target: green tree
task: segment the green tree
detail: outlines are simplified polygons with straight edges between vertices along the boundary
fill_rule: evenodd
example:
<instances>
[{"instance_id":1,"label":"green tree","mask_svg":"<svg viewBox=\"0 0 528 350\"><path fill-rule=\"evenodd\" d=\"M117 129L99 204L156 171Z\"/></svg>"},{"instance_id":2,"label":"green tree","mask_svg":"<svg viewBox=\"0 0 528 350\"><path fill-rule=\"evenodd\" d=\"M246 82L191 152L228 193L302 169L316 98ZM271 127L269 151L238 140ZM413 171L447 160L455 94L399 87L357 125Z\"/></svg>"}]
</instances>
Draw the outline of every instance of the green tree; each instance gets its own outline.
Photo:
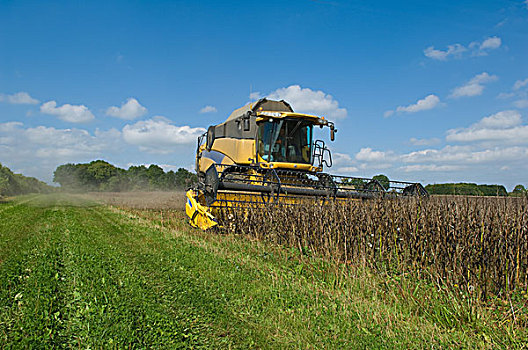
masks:
<instances>
[{"instance_id":1,"label":"green tree","mask_svg":"<svg viewBox=\"0 0 528 350\"><path fill-rule=\"evenodd\" d=\"M146 173L148 180L150 190L151 189L162 189L164 182L164 178L165 174L163 170L160 166L153 164L151 164L147 169Z\"/></svg>"},{"instance_id":2,"label":"green tree","mask_svg":"<svg viewBox=\"0 0 528 350\"><path fill-rule=\"evenodd\" d=\"M478 189L480 190L480 195L489 196L507 196L507 191L505 187L501 185L478 185Z\"/></svg>"},{"instance_id":3,"label":"green tree","mask_svg":"<svg viewBox=\"0 0 528 350\"><path fill-rule=\"evenodd\" d=\"M390 181L388 177L386 175L380 174L378 175L377 175L372 178L373 180L377 180L383 187L385 190L389 189L390 185Z\"/></svg>"},{"instance_id":4,"label":"green tree","mask_svg":"<svg viewBox=\"0 0 528 350\"><path fill-rule=\"evenodd\" d=\"M37 193L48 192L52 191L52 187L37 179L32 177L27 177L21 174L17 174L13 173L10 169L0 164L0 195L4 195L8 196L15 195L31 193Z\"/></svg>"},{"instance_id":5,"label":"green tree","mask_svg":"<svg viewBox=\"0 0 528 350\"><path fill-rule=\"evenodd\" d=\"M102 183L100 187L101 191L106 191L115 192L128 191L129 189L129 180L126 174L120 173L118 174L113 176L109 178L106 182Z\"/></svg>"},{"instance_id":6,"label":"green tree","mask_svg":"<svg viewBox=\"0 0 528 350\"><path fill-rule=\"evenodd\" d=\"M485 196L507 196L506 188L502 185L485 185L487 184L478 185L474 183L448 183L444 184L440 184L428 185L424 188L431 194L450 195L462 195Z\"/></svg>"},{"instance_id":7,"label":"green tree","mask_svg":"<svg viewBox=\"0 0 528 350\"><path fill-rule=\"evenodd\" d=\"M513 193L520 194L525 193L526 191L525 187L521 184L517 184L513 190Z\"/></svg>"},{"instance_id":8,"label":"green tree","mask_svg":"<svg viewBox=\"0 0 528 350\"><path fill-rule=\"evenodd\" d=\"M118 168L107 162L102 160L97 160L89 163L86 168L89 179L89 183L93 185L98 189L104 183L108 182L109 179L119 174Z\"/></svg>"},{"instance_id":9,"label":"green tree","mask_svg":"<svg viewBox=\"0 0 528 350\"><path fill-rule=\"evenodd\" d=\"M9 179L4 173L1 164L0 165L0 195L5 195L7 192L8 191Z\"/></svg>"},{"instance_id":10,"label":"green tree","mask_svg":"<svg viewBox=\"0 0 528 350\"><path fill-rule=\"evenodd\" d=\"M341 181L342 184L345 185L353 186L354 189L363 189L366 184L367 183L363 180L358 178L343 178Z\"/></svg>"},{"instance_id":11,"label":"green tree","mask_svg":"<svg viewBox=\"0 0 528 350\"><path fill-rule=\"evenodd\" d=\"M172 169L165 174L164 179L163 188L168 190L173 189L176 187L177 187L176 178L176 174Z\"/></svg>"},{"instance_id":12,"label":"green tree","mask_svg":"<svg viewBox=\"0 0 528 350\"><path fill-rule=\"evenodd\" d=\"M61 187L70 188L76 188L79 184L79 180L78 173L79 171L78 166L69 163L62 165L58 166L54 172L53 177L53 182L57 183L61 185Z\"/></svg>"},{"instance_id":13,"label":"green tree","mask_svg":"<svg viewBox=\"0 0 528 350\"><path fill-rule=\"evenodd\" d=\"M131 189L136 190L147 189L149 183L149 179L147 173L147 168L143 165L138 166L130 166L126 172L130 182Z\"/></svg>"},{"instance_id":14,"label":"green tree","mask_svg":"<svg viewBox=\"0 0 528 350\"><path fill-rule=\"evenodd\" d=\"M175 173L176 181L176 186L182 189L183 189L190 186L198 180L196 175L183 168L179 168L177 172Z\"/></svg>"},{"instance_id":15,"label":"green tree","mask_svg":"<svg viewBox=\"0 0 528 350\"><path fill-rule=\"evenodd\" d=\"M177 172L171 171L165 173L160 166L153 164L147 167L143 165L137 166L132 166L127 170L122 169L102 160L97 160L89 163L71 164L66 164L58 166L54 173L54 181L60 184L64 188L72 190L78 190L117 191L140 190L168 190L183 189L189 186L197 180L196 175L180 167Z\"/></svg>"}]
</instances>

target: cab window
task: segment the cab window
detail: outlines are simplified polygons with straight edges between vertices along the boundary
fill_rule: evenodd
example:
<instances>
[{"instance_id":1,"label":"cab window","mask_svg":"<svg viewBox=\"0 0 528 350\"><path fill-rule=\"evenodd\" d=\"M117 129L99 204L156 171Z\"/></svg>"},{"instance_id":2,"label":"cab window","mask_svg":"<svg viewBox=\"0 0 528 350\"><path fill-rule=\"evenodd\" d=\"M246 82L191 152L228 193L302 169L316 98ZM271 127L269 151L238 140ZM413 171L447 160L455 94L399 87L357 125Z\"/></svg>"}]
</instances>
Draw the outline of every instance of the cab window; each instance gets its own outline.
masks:
<instances>
[{"instance_id":1,"label":"cab window","mask_svg":"<svg viewBox=\"0 0 528 350\"><path fill-rule=\"evenodd\" d=\"M287 119L273 120L260 123L258 127L257 142L258 153L263 160L270 162L282 162L312 164L312 125L307 121L300 119Z\"/></svg>"}]
</instances>

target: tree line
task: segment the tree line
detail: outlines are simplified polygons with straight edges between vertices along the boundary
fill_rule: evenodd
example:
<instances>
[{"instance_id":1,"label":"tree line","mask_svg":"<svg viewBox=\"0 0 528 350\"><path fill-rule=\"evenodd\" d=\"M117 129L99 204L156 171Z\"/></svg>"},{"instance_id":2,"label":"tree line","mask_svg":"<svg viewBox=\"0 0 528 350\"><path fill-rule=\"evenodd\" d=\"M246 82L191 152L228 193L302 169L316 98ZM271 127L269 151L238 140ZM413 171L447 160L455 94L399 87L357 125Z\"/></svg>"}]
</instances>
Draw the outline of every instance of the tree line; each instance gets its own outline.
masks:
<instances>
[{"instance_id":1,"label":"tree line","mask_svg":"<svg viewBox=\"0 0 528 350\"><path fill-rule=\"evenodd\" d=\"M527 196L528 192L524 186L520 184L515 187L509 194L504 186L495 184L491 185L486 184L464 183L444 183L440 184L429 184L424 187L430 195L458 195L481 196ZM390 184L390 180L386 175L380 174L373 177L372 179L377 181L384 189L389 189ZM357 188L364 188L369 185L368 181L361 179L353 179L351 180L344 181L344 183L353 185Z\"/></svg>"},{"instance_id":2,"label":"tree line","mask_svg":"<svg viewBox=\"0 0 528 350\"><path fill-rule=\"evenodd\" d=\"M149 166L131 166L126 170L115 166L103 160L97 160L89 163L65 164L58 166L54 172L53 181L61 185L62 189L78 191L110 191L114 192L125 191L184 190L197 181L197 176L184 168L180 168L176 171L165 172L160 166L153 164ZM436 195L512 196L528 196L528 192L524 186L519 184L509 194L503 185L480 185L473 183L446 183L442 184L430 184L425 187L429 194ZM35 178L13 173L9 168L4 166L0 162L0 196L10 196L31 193L47 193L52 192L54 188ZM384 188L388 188L389 178L385 175L381 174L374 177ZM359 185L364 185L362 181Z\"/></svg>"},{"instance_id":3,"label":"tree line","mask_svg":"<svg viewBox=\"0 0 528 350\"><path fill-rule=\"evenodd\" d=\"M53 181L61 185L61 187L67 190L82 191L107 191L112 192L129 191L178 190L182 190L192 185L197 179L196 175L181 167L176 171L171 171L165 172L160 166L153 164L147 167L143 165L137 166L131 166L126 170L115 166L103 160L97 160L89 163L85 163L73 164L69 163L58 166L54 173Z\"/></svg>"},{"instance_id":4,"label":"tree line","mask_svg":"<svg viewBox=\"0 0 528 350\"><path fill-rule=\"evenodd\" d=\"M462 195L485 196L507 196L509 195L506 189L503 185L491 185L483 184L479 185L474 183L445 183L443 184L430 184L425 187L429 194L448 195Z\"/></svg>"},{"instance_id":5,"label":"tree line","mask_svg":"<svg viewBox=\"0 0 528 350\"><path fill-rule=\"evenodd\" d=\"M0 196L11 196L32 193L46 193L50 192L54 189L45 183L35 178L13 173L9 168L4 166L0 162Z\"/></svg>"}]
</instances>

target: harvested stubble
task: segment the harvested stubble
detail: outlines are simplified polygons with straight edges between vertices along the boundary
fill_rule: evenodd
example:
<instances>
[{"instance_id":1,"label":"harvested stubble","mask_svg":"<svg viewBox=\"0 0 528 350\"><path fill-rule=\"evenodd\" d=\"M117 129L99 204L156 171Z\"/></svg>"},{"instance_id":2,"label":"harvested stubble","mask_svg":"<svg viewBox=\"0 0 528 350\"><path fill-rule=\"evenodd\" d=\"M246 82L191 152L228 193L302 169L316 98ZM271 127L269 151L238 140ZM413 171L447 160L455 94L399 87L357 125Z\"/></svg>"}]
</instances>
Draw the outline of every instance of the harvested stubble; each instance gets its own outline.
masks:
<instances>
[{"instance_id":1,"label":"harvested stubble","mask_svg":"<svg viewBox=\"0 0 528 350\"><path fill-rule=\"evenodd\" d=\"M139 191L137 192L92 192L82 195L83 197L109 205L131 209L141 209L164 210L176 209L180 210L184 209L186 200L185 197L185 192L181 191L169 192L156 191L150 192L143 192Z\"/></svg>"},{"instance_id":2,"label":"harvested stubble","mask_svg":"<svg viewBox=\"0 0 528 350\"><path fill-rule=\"evenodd\" d=\"M528 200L519 198L484 198L433 197L425 199L410 199L358 201L347 203L333 203L291 206L274 205L263 208L225 208L218 213L224 231L250 236L296 247L305 252L328 257L350 264L367 266L383 272L412 274L431 279L439 285L462 288L480 299L485 299L491 296L508 296L514 290L525 290L528 286Z\"/></svg>"}]
</instances>

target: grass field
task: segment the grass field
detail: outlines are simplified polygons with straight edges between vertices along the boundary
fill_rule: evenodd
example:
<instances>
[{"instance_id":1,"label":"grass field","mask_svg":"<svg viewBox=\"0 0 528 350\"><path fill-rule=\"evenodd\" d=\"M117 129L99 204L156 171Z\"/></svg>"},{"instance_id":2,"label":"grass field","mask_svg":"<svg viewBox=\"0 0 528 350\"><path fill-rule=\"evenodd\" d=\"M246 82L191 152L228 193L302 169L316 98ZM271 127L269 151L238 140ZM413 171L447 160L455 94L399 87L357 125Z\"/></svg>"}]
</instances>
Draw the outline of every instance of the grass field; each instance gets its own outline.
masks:
<instances>
[{"instance_id":1,"label":"grass field","mask_svg":"<svg viewBox=\"0 0 528 350\"><path fill-rule=\"evenodd\" d=\"M21 197L0 203L0 345L6 348L235 348L525 348L528 341L526 328L516 326L496 308L471 304L433 286L401 276L387 277L304 254L295 249L233 235L205 233L189 228L181 208L154 210L157 195L129 198L76 196L55 194Z\"/></svg>"}]
</instances>

